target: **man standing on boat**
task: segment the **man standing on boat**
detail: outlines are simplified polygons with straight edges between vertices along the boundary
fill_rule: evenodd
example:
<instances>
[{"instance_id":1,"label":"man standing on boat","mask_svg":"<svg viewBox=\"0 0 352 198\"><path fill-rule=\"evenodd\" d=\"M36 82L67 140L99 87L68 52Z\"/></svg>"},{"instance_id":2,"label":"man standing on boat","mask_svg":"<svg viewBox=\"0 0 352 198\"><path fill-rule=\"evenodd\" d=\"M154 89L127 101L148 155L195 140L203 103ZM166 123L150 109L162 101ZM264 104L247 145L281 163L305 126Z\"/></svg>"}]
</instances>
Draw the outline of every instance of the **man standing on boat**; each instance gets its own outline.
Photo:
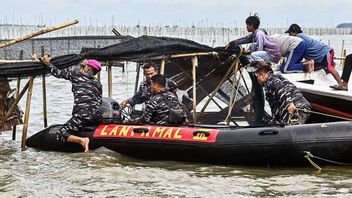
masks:
<instances>
[{"instance_id":1,"label":"man standing on boat","mask_svg":"<svg viewBox=\"0 0 352 198\"><path fill-rule=\"evenodd\" d=\"M127 121L124 123L135 124L154 124L158 125L175 124L183 124L185 117L181 114L183 114L182 108L175 94L171 92L166 89L166 79L162 74L157 74L151 77L151 85L150 85L153 96L146 102L146 106L143 112L142 116ZM180 115L174 115L178 113Z\"/></svg>"},{"instance_id":2,"label":"man standing on boat","mask_svg":"<svg viewBox=\"0 0 352 198\"><path fill-rule=\"evenodd\" d=\"M122 108L124 108L129 105L132 107L136 105L137 104L141 104L149 100L152 95L151 86L151 78L157 74L158 74L158 72L156 68L156 65L152 63L147 63L143 65L145 80L140 84L138 92L131 98L125 100L120 104ZM177 84L171 79L166 78L166 90L173 92L177 89Z\"/></svg>"},{"instance_id":3,"label":"man standing on boat","mask_svg":"<svg viewBox=\"0 0 352 198\"><path fill-rule=\"evenodd\" d=\"M102 118L102 113L100 109L100 106L102 102L102 86L100 82L94 76L101 71L101 65L97 60L89 59L86 66L84 67L83 72L77 71L71 71L61 70L57 69L54 65L50 63L50 55L46 55L41 59L43 63L47 65L52 75L58 78L62 78L71 81L72 85L72 91L74 95L74 104L72 112L72 116L57 133L56 136L57 140L63 142L69 142L81 144L85 152L89 152L89 138L83 138L72 134L77 133L83 127L92 124L99 123Z\"/></svg>"},{"instance_id":4,"label":"man standing on boat","mask_svg":"<svg viewBox=\"0 0 352 198\"><path fill-rule=\"evenodd\" d=\"M309 112L311 108L310 104L304 97L300 90L285 78L279 75L274 75L272 69L268 66L262 66L257 71L257 78L259 85L265 89L265 96L271 108L272 115L274 120L280 123L284 123L287 125L291 125L304 124L308 118L310 114Z\"/></svg>"}]
</instances>

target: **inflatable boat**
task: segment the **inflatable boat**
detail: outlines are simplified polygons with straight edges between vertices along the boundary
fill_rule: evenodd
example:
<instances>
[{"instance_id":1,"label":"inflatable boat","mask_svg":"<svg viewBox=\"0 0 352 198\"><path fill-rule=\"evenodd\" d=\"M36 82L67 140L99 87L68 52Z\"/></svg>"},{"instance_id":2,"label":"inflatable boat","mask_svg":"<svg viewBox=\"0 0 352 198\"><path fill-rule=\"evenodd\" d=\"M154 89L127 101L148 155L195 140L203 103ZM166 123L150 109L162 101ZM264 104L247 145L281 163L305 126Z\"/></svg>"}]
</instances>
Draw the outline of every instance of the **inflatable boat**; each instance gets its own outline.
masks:
<instances>
[{"instance_id":1,"label":"inflatable boat","mask_svg":"<svg viewBox=\"0 0 352 198\"><path fill-rule=\"evenodd\" d=\"M311 124L281 127L283 126L235 128L226 126L166 126L144 125L102 124L98 126L88 127L81 131L78 135L84 137L90 137L90 149L93 150L100 147L105 147L114 151L133 157L152 160L169 160L221 164L247 165L256 166L300 166L309 165L308 161L305 157L308 153L321 158L342 163L352 163L352 122L333 122L335 123ZM67 152L82 152L81 146L77 144L67 143L59 143L55 138L55 134L61 125L54 125L42 131L27 139L27 146L40 149ZM319 164L326 163L328 161L319 161Z\"/></svg>"}]
</instances>

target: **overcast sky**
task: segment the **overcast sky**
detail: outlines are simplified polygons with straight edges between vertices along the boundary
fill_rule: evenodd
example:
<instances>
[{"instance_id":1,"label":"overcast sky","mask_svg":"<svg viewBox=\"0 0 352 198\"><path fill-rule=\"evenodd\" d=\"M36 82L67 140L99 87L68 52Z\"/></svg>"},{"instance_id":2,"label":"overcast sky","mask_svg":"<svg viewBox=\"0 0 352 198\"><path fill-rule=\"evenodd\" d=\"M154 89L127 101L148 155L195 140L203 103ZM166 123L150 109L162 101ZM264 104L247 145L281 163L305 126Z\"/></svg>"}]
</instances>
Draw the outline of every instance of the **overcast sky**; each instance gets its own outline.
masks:
<instances>
[{"instance_id":1,"label":"overcast sky","mask_svg":"<svg viewBox=\"0 0 352 198\"><path fill-rule=\"evenodd\" d=\"M0 23L17 23L28 24L41 23L43 18L43 23L47 25L61 23L71 19L79 19L81 25L113 25L124 25L133 26L138 24L143 25L186 25L231 26L244 27L244 21L250 13L258 13L262 21L261 25L265 27L286 27L292 23L297 23L305 27L331 27L343 22L352 22L352 0L210 0L212 1L204 0L31 0L2 0L0 8Z\"/></svg>"}]
</instances>

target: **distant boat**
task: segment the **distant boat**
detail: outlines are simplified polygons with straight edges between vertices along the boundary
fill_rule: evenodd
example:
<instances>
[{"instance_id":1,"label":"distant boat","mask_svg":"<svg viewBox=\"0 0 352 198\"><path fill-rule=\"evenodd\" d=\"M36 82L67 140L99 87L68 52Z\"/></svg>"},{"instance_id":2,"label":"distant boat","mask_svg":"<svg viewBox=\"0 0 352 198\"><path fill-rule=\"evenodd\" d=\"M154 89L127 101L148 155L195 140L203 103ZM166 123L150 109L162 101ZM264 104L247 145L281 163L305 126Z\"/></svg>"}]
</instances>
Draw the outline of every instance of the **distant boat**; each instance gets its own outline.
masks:
<instances>
[{"instance_id":1,"label":"distant boat","mask_svg":"<svg viewBox=\"0 0 352 198\"><path fill-rule=\"evenodd\" d=\"M338 25L337 24L336 28L352 28L352 23L342 23Z\"/></svg>"}]
</instances>

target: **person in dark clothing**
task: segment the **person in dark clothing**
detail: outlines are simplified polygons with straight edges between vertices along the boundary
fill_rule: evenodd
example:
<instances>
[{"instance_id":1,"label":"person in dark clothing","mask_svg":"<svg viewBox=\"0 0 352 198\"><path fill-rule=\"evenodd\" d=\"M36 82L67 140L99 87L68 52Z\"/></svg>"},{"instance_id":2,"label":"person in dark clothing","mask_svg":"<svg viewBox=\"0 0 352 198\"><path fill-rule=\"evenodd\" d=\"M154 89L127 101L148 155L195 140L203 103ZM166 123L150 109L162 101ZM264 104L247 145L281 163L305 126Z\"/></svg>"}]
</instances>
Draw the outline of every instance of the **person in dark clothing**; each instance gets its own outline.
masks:
<instances>
[{"instance_id":1,"label":"person in dark clothing","mask_svg":"<svg viewBox=\"0 0 352 198\"><path fill-rule=\"evenodd\" d=\"M54 65L50 63L50 56L46 55L41 59L43 63L47 65L52 75L58 78L62 78L71 81L72 85L72 91L74 95L74 104L72 112L72 118L66 122L62 128L57 132L56 137L58 141L65 142L70 142L77 143L81 144L85 152L89 151L89 138L84 138L74 135L76 133L85 126L96 123L100 122L102 118L102 113L100 109L100 106L102 102L102 86L100 82L94 77L101 69L101 65L98 61L91 59L87 60L87 65L84 67L83 72L75 71L69 71L61 70L57 69Z\"/></svg>"},{"instance_id":2,"label":"person in dark clothing","mask_svg":"<svg viewBox=\"0 0 352 198\"><path fill-rule=\"evenodd\" d=\"M311 107L308 101L304 97L300 90L285 78L279 75L274 75L270 67L265 65L264 67L260 67L257 71L257 79L260 86L265 88L265 95L268 102L271 108L272 115L274 120L280 123L285 123L285 125L289 125L304 124L308 118Z\"/></svg>"},{"instance_id":3,"label":"person in dark clothing","mask_svg":"<svg viewBox=\"0 0 352 198\"><path fill-rule=\"evenodd\" d=\"M172 93L166 89L166 78L160 74L155 74L151 79L151 90L153 94L150 99L146 102L146 106L143 112L143 115L134 119L124 122L131 124L154 124L161 125L170 124L168 119L170 108L176 109L180 109L182 108L176 96Z\"/></svg>"},{"instance_id":4,"label":"person in dark clothing","mask_svg":"<svg viewBox=\"0 0 352 198\"><path fill-rule=\"evenodd\" d=\"M332 88L336 90L342 90L347 91L348 89L348 84L351 73L352 67L352 54L350 54L345 57L344 67L343 65L343 70L341 78L342 82L338 85L329 86Z\"/></svg>"},{"instance_id":5,"label":"person in dark clothing","mask_svg":"<svg viewBox=\"0 0 352 198\"><path fill-rule=\"evenodd\" d=\"M149 100L152 95L151 86L151 77L152 77L158 73L158 72L155 65L151 63L147 63L143 65L145 80L140 84L138 92L131 98L128 99L123 101L120 105L124 109L127 105L134 106L137 104L141 104ZM166 90L173 92L177 89L177 84L171 79L166 79Z\"/></svg>"}]
</instances>

